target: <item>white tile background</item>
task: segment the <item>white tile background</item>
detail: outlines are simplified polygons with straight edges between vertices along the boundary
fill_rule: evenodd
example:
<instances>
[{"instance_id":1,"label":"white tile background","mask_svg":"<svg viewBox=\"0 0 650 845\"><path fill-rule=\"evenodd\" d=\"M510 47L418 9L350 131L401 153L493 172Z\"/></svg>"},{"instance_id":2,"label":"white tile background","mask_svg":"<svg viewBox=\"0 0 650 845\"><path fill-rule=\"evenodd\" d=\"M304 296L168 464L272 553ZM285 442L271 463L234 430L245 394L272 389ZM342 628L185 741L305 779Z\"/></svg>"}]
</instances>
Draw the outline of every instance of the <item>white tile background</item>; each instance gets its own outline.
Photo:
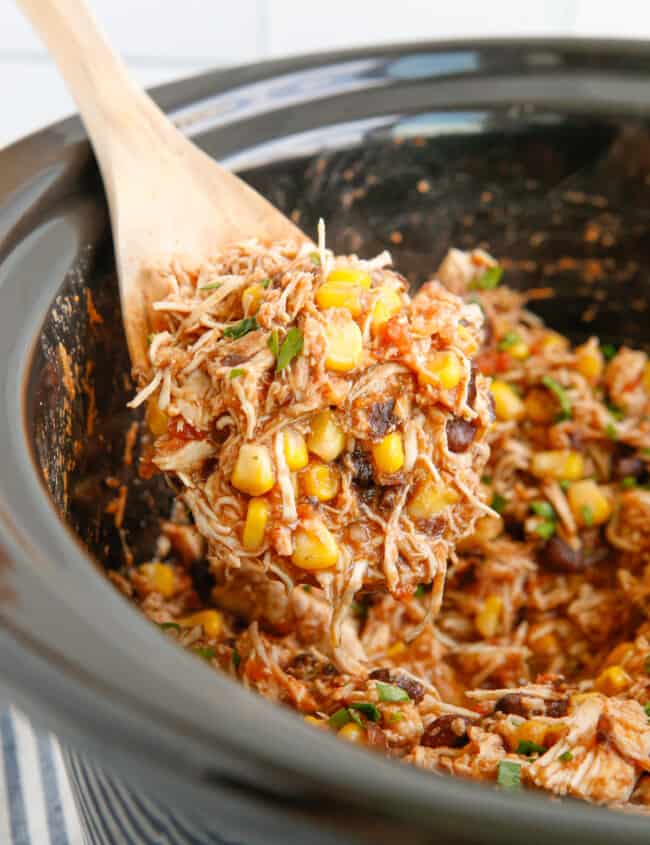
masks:
<instances>
[{"instance_id":1,"label":"white tile background","mask_svg":"<svg viewBox=\"0 0 650 845\"><path fill-rule=\"evenodd\" d=\"M650 3L643 0L539 0L535 3L518 0L325 0L317 3L312 0L88 0L109 37L125 57L135 76L144 86L189 75L206 68L253 61L257 59L372 43L461 36L522 35L590 35L650 38ZM39 42L11 0L0 0L0 148L13 140L74 110L70 97Z\"/></svg>"}]
</instances>

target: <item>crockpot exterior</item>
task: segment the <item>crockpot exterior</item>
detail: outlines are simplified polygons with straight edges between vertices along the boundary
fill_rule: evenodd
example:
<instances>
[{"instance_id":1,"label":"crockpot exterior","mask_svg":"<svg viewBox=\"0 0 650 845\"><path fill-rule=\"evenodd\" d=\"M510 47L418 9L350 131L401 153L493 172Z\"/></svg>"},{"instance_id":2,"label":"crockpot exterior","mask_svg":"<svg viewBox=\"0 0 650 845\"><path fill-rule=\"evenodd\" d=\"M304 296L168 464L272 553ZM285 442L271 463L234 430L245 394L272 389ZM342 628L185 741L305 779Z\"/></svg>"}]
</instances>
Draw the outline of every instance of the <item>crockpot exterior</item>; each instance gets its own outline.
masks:
<instances>
[{"instance_id":1,"label":"crockpot exterior","mask_svg":"<svg viewBox=\"0 0 650 845\"><path fill-rule=\"evenodd\" d=\"M39 405L56 394L46 354L59 355L56 343L43 347L43 323L69 325L80 319L69 294L89 276L107 242L107 219L95 165L79 122L73 118L22 141L0 154L0 387L0 658L2 681L19 707L62 738L90 843L120 842L136 836L143 842L355 842L520 843L522 836L541 836L554 843L646 843L647 820L570 802L558 803L530 794L510 795L483 785L434 776L343 745L211 671L162 636L98 574L95 562L59 514L67 493L52 477L53 469L34 443L33 421ZM462 114L465 120L487 108L503 109L515 124L526 110L611 116L626 114L643 123L650 114L650 51L644 44L580 41L510 41L411 45L313 56L208 74L159 89L155 96L181 127L216 156L238 169L361 143L374 132L395 130L402 116Z\"/></svg>"}]
</instances>

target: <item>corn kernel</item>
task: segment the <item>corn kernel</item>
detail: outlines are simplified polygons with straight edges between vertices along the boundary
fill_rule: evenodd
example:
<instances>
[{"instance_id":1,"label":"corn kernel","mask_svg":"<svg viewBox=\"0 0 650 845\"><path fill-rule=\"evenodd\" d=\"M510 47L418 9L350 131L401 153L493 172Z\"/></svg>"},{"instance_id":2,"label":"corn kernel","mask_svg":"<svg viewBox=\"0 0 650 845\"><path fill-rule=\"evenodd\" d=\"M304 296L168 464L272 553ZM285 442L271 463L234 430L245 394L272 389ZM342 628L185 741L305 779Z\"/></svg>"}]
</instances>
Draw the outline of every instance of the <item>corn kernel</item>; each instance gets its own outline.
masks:
<instances>
[{"instance_id":1,"label":"corn kernel","mask_svg":"<svg viewBox=\"0 0 650 845\"><path fill-rule=\"evenodd\" d=\"M168 416L166 412L160 409L157 398L153 396L147 402L145 417L145 421L152 434L157 437L166 434L168 427Z\"/></svg>"},{"instance_id":2,"label":"corn kernel","mask_svg":"<svg viewBox=\"0 0 650 845\"><path fill-rule=\"evenodd\" d=\"M562 335L556 332L548 331L545 334L540 344L540 349L545 352L554 351L567 350L569 346L568 340Z\"/></svg>"},{"instance_id":3,"label":"corn kernel","mask_svg":"<svg viewBox=\"0 0 650 845\"><path fill-rule=\"evenodd\" d=\"M513 748L515 751L520 742L529 742L541 747L546 746L546 738L549 728L547 724L539 720L533 719L529 719L520 724L515 732Z\"/></svg>"},{"instance_id":4,"label":"corn kernel","mask_svg":"<svg viewBox=\"0 0 650 845\"><path fill-rule=\"evenodd\" d=\"M357 286L367 289L371 288L371 279L369 274L363 270L357 268L347 267L340 267L333 270L327 277L327 283L332 283Z\"/></svg>"},{"instance_id":5,"label":"corn kernel","mask_svg":"<svg viewBox=\"0 0 650 845\"><path fill-rule=\"evenodd\" d=\"M509 347L507 351L510 356L518 360L523 360L530 356L530 350L528 344L522 341L518 341L518 342Z\"/></svg>"},{"instance_id":6,"label":"corn kernel","mask_svg":"<svg viewBox=\"0 0 650 845\"><path fill-rule=\"evenodd\" d=\"M327 345L325 365L328 369L337 372L347 372L356 368L361 361L363 350L363 338L360 328L352 319L339 317L328 322L325 331Z\"/></svg>"},{"instance_id":7,"label":"corn kernel","mask_svg":"<svg viewBox=\"0 0 650 845\"><path fill-rule=\"evenodd\" d=\"M449 390L455 388L461 380L464 371L460 361L454 352L446 350L433 352L427 360L425 369L418 371L418 380L423 384L429 384Z\"/></svg>"},{"instance_id":8,"label":"corn kernel","mask_svg":"<svg viewBox=\"0 0 650 845\"><path fill-rule=\"evenodd\" d=\"M307 444L309 451L327 462L335 460L344 450L346 443L346 436L333 413L328 410L316 413L311 422L311 430L307 440Z\"/></svg>"},{"instance_id":9,"label":"corn kernel","mask_svg":"<svg viewBox=\"0 0 650 845\"><path fill-rule=\"evenodd\" d=\"M245 288L242 294L242 304L243 310L246 315L250 315L254 314L258 311L261 304L264 293L263 287L260 284L256 283Z\"/></svg>"},{"instance_id":10,"label":"corn kernel","mask_svg":"<svg viewBox=\"0 0 650 845\"><path fill-rule=\"evenodd\" d=\"M259 496L269 491L273 486L275 482L271 457L268 449L262 445L251 443L241 445L230 483L239 490L252 496Z\"/></svg>"},{"instance_id":11,"label":"corn kernel","mask_svg":"<svg viewBox=\"0 0 650 845\"><path fill-rule=\"evenodd\" d=\"M177 620L181 627L191 628L200 625L202 625L205 636L209 638L217 638L222 630L223 620L221 613L216 610L211 609L198 612L186 617Z\"/></svg>"},{"instance_id":12,"label":"corn kernel","mask_svg":"<svg viewBox=\"0 0 650 845\"><path fill-rule=\"evenodd\" d=\"M419 483L407 506L407 511L413 520L428 520L459 500L459 495L454 489L435 484L431 479Z\"/></svg>"},{"instance_id":13,"label":"corn kernel","mask_svg":"<svg viewBox=\"0 0 650 845\"><path fill-rule=\"evenodd\" d=\"M525 414L525 408L524 404L513 388L506 382L499 380L494 380L490 387L491 392L494 402L495 412L497 419L504 421L521 420Z\"/></svg>"},{"instance_id":14,"label":"corn kernel","mask_svg":"<svg viewBox=\"0 0 650 845\"><path fill-rule=\"evenodd\" d=\"M328 727L327 720L322 719L315 717L311 715L304 716L304 722L315 727L320 729L324 729Z\"/></svg>"},{"instance_id":15,"label":"corn kernel","mask_svg":"<svg viewBox=\"0 0 650 845\"><path fill-rule=\"evenodd\" d=\"M552 422L556 419L558 412L557 404L554 397L552 397L548 391L540 388L534 388L527 393L524 400L525 416L533 422L541 424L547 424Z\"/></svg>"},{"instance_id":16,"label":"corn kernel","mask_svg":"<svg viewBox=\"0 0 650 845\"><path fill-rule=\"evenodd\" d=\"M389 474L396 473L403 467L405 460L402 435L398 432L393 432L388 434L380 441L372 445L372 452L377 469L382 473Z\"/></svg>"},{"instance_id":17,"label":"corn kernel","mask_svg":"<svg viewBox=\"0 0 650 845\"><path fill-rule=\"evenodd\" d=\"M285 460L290 471L294 472L303 469L308 463L308 455L307 446L304 437L299 432L294 429L288 428L283 433L283 444Z\"/></svg>"},{"instance_id":18,"label":"corn kernel","mask_svg":"<svg viewBox=\"0 0 650 845\"><path fill-rule=\"evenodd\" d=\"M334 538L326 527L322 523L317 531L308 531L302 528L298 528L294 535L294 548L292 556L292 561L295 566L309 571L313 571L331 568L338 562L339 550Z\"/></svg>"},{"instance_id":19,"label":"corn kernel","mask_svg":"<svg viewBox=\"0 0 650 845\"><path fill-rule=\"evenodd\" d=\"M576 348L576 368L581 375L592 384L597 383L603 373L604 365L604 361L603 356L599 348L593 345L585 346L587 345Z\"/></svg>"},{"instance_id":20,"label":"corn kernel","mask_svg":"<svg viewBox=\"0 0 650 845\"><path fill-rule=\"evenodd\" d=\"M149 562L141 565L138 570L141 575L145 578L149 592L158 593L165 599L171 598L175 594L177 587L177 580L175 572L171 566L157 562Z\"/></svg>"},{"instance_id":21,"label":"corn kernel","mask_svg":"<svg viewBox=\"0 0 650 845\"><path fill-rule=\"evenodd\" d=\"M571 483L567 495L572 512L578 524L585 526L594 525L600 525L608 521L612 512L612 507L609 499L595 481L588 479Z\"/></svg>"},{"instance_id":22,"label":"corn kernel","mask_svg":"<svg viewBox=\"0 0 650 845\"><path fill-rule=\"evenodd\" d=\"M476 615L475 620L475 626L478 631L484 638L488 639L494 636L498 630L503 604L501 597L496 595L491 595L486 598L481 609Z\"/></svg>"},{"instance_id":23,"label":"corn kernel","mask_svg":"<svg viewBox=\"0 0 650 845\"><path fill-rule=\"evenodd\" d=\"M362 303L361 288L352 285L344 284L334 284L326 282L317 289L315 298L318 306L321 310L332 308L344 308L348 310L353 317L357 317L363 312Z\"/></svg>"},{"instance_id":24,"label":"corn kernel","mask_svg":"<svg viewBox=\"0 0 650 845\"><path fill-rule=\"evenodd\" d=\"M366 734L365 729L353 722L349 722L337 732L337 736L345 740L354 744L365 744L366 740Z\"/></svg>"},{"instance_id":25,"label":"corn kernel","mask_svg":"<svg viewBox=\"0 0 650 845\"><path fill-rule=\"evenodd\" d=\"M650 361L644 367L643 377L642 381L644 389L647 393L650 393Z\"/></svg>"},{"instance_id":26,"label":"corn kernel","mask_svg":"<svg viewBox=\"0 0 650 845\"><path fill-rule=\"evenodd\" d=\"M334 468L326 464L314 463L309 466L301 476L305 492L307 496L312 496L322 502L329 501L337 495L340 484L339 472Z\"/></svg>"},{"instance_id":27,"label":"corn kernel","mask_svg":"<svg viewBox=\"0 0 650 845\"><path fill-rule=\"evenodd\" d=\"M253 498L248 501L247 513L242 536L242 544L245 549L249 551L254 551L258 549L263 545L265 533L270 514L270 506L267 500L263 498Z\"/></svg>"},{"instance_id":28,"label":"corn kernel","mask_svg":"<svg viewBox=\"0 0 650 845\"><path fill-rule=\"evenodd\" d=\"M401 310L402 306L402 302L400 297L394 289L388 286L383 286L378 289L377 295L372 310L372 329L373 333L377 333L387 322Z\"/></svg>"},{"instance_id":29,"label":"corn kernel","mask_svg":"<svg viewBox=\"0 0 650 845\"><path fill-rule=\"evenodd\" d=\"M539 478L550 479L576 481L583 477L585 469L583 456L578 452L571 450L553 450L539 452L533 455L531 466L531 472Z\"/></svg>"},{"instance_id":30,"label":"corn kernel","mask_svg":"<svg viewBox=\"0 0 650 845\"><path fill-rule=\"evenodd\" d=\"M389 648L386 652L386 656L392 659L402 654L406 651L406 644L402 641L398 641Z\"/></svg>"},{"instance_id":31,"label":"corn kernel","mask_svg":"<svg viewBox=\"0 0 650 845\"><path fill-rule=\"evenodd\" d=\"M612 696L617 695L625 691L631 685L632 680L625 670L619 665L607 667L598 677L595 684L596 690L607 696Z\"/></svg>"}]
</instances>

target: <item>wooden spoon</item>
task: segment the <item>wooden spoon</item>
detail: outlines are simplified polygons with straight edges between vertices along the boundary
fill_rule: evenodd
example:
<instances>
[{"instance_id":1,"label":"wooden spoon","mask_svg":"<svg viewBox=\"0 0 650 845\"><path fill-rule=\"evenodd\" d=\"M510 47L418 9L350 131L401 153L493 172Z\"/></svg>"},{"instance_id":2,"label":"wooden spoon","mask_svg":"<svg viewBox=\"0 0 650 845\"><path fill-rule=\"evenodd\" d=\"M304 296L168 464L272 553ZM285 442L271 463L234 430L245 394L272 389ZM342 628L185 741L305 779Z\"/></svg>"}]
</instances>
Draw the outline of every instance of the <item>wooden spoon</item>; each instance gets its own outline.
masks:
<instances>
[{"instance_id":1,"label":"wooden spoon","mask_svg":"<svg viewBox=\"0 0 650 845\"><path fill-rule=\"evenodd\" d=\"M149 97L132 81L122 60L112 51L83 0L16 0L46 44L63 75L79 109L99 163L109 203L125 330L134 371L148 371L147 335L155 324L150 304L165 294L155 287L155 275L145 269L178 253L202 259L234 241L255 237L265 241L291 239L302 242L309 240L296 226L256 192L209 157L181 134Z\"/></svg>"}]
</instances>

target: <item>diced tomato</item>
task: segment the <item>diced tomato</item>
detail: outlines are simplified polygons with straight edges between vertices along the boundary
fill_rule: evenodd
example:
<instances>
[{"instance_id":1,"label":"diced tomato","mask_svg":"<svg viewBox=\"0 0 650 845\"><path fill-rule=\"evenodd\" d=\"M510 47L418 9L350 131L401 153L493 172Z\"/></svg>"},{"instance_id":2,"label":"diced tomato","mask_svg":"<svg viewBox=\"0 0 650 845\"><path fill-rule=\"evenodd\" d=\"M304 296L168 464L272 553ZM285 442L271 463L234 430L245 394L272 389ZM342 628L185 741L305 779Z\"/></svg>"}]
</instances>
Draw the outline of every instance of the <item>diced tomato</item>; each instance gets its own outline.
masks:
<instances>
[{"instance_id":1,"label":"diced tomato","mask_svg":"<svg viewBox=\"0 0 650 845\"><path fill-rule=\"evenodd\" d=\"M508 353L503 351L490 350L480 354L476 360L479 369L482 374L490 377L496 373L504 373L508 371L512 365L512 361Z\"/></svg>"}]
</instances>

